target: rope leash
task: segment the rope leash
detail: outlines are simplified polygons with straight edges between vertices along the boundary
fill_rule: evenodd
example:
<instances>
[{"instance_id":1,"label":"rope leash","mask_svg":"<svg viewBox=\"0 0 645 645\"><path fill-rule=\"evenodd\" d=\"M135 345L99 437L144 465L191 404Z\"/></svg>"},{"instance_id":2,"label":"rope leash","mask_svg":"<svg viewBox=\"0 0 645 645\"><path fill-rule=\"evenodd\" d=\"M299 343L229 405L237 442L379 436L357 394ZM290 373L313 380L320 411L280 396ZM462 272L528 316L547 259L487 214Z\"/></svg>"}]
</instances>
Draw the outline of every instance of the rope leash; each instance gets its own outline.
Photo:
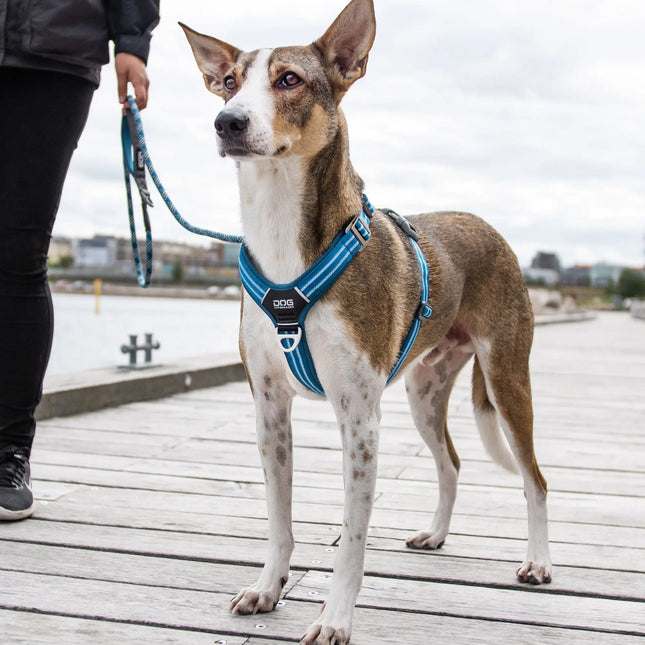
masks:
<instances>
[{"instance_id":1,"label":"rope leash","mask_svg":"<svg viewBox=\"0 0 645 645\"><path fill-rule=\"evenodd\" d=\"M244 238L240 236L218 232L194 226L183 218L168 195L153 166L146 144L140 112L133 97L127 96L128 106L122 119L121 133L124 173L132 247L138 282L143 289L150 285L152 273L153 246L150 222L147 207L153 205L146 183L145 174L146 167L155 186L169 210L180 225L192 233L212 238L227 243L242 243ZM142 264L136 232L130 177L133 177L141 198L145 235L145 265Z\"/></svg>"}]
</instances>

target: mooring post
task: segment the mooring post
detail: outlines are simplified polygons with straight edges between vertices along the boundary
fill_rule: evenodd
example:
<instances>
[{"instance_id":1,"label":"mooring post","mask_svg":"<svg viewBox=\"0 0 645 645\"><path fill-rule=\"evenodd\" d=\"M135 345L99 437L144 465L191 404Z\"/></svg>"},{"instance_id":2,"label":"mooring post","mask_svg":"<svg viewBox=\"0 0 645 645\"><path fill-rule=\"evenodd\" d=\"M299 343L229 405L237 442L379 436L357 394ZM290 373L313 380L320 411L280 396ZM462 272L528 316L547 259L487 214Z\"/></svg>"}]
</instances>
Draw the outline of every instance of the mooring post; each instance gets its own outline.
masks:
<instances>
[{"instance_id":1,"label":"mooring post","mask_svg":"<svg viewBox=\"0 0 645 645\"><path fill-rule=\"evenodd\" d=\"M145 343L138 346L137 339L137 334L129 335L130 342L121 346L121 352L128 355L128 364L122 367L130 369L138 369L153 366L152 361L152 351L160 348L160 343L157 341L153 341L153 333L145 333ZM141 365L137 363L137 355L139 351L144 351L144 361Z\"/></svg>"}]
</instances>

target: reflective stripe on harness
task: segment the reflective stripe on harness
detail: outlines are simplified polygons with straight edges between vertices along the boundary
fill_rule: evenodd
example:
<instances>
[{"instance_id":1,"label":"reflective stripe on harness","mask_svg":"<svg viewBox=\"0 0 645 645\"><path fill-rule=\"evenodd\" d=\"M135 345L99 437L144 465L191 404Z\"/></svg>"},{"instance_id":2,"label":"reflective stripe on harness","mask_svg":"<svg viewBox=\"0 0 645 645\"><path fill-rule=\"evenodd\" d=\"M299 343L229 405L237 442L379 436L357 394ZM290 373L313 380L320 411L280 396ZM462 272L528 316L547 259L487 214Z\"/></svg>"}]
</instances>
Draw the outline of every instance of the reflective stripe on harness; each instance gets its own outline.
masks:
<instances>
[{"instance_id":1,"label":"reflective stripe on harness","mask_svg":"<svg viewBox=\"0 0 645 645\"><path fill-rule=\"evenodd\" d=\"M275 327L279 342L291 370L300 383L308 389L322 396L325 392L318 378L306 338L305 319L310 309L329 289L370 239L370 219L373 209L368 199L363 195L363 210L336 237L330 246L316 262L295 280L288 284L276 284L267 280L253 263L245 244L241 247L239 259L240 276L246 291L270 318ZM388 378L388 383L395 377L408 355L418 334L422 321L431 317L432 309L428 303L429 291L429 269L424 255L417 242L418 236L407 220L392 211L384 210L386 214L408 235L420 267L422 284L420 303L415 314L415 318L403 343L396 362Z\"/></svg>"}]
</instances>

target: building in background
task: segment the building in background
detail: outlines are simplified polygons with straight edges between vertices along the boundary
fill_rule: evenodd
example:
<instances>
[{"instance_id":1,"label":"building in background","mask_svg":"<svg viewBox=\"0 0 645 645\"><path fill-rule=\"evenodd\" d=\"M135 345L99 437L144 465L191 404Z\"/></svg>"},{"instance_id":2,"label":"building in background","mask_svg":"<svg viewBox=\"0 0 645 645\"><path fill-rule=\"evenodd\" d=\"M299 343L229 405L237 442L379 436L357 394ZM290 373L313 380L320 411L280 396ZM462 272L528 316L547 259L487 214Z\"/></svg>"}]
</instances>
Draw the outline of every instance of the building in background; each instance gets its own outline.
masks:
<instances>
[{"instance_id":1,"label":"building in background","mask_svg":"<svg viewBox=\"0 0 645 645\"><path fill-rule=\"evenodd\" d=\"M118 243L116 238L112 236L105 236L97 235L90 239L84 239L74 240L74 267L79 268L93 268L113 266L116 263Z\"/></svg>"},{"instance_id":2,"label":"building in background","mask_svg":"<svg viewBox=\"0 0 645 645\"><path fill-rule=\"evenodd\" d=\"M622 266L611 265L604 263L599 263L592 266L590 270L590 285L594 287L600 287L605 288L613 286L617 284L622 272L626 267Z\"/></svg>"},{"instance_id":3,"label":"building in background","mask_svg":"<svg viewBox=\"0 0 645 645\"><path fill-rule=\"evenodd\" d=\"M591 269L591 265L574 265L563 270L561 274L561 285L566 286L590 286L591 282L590 273Z\"/></svg>"},{"instance_id":4,"label":"building in background","mask_svg":"<svg viewBox=\"0 0 645 645\"><path fill-rule=\"evenodd\" d=\"M109 280L124 281L131 280L135 270L131 240L112 236L97 235L90 239L53 238L50 246L49 263L53 274L60 279L88 280L97 277ZM238 259L240 245L211 241L208 246L201 246L161 240L154 240L153 253L153 276L161 282L189 282L213 284L239 284ZM145 251L145 242L139 240L139 251L143 259Z\"/></svg>"}]
</instances>

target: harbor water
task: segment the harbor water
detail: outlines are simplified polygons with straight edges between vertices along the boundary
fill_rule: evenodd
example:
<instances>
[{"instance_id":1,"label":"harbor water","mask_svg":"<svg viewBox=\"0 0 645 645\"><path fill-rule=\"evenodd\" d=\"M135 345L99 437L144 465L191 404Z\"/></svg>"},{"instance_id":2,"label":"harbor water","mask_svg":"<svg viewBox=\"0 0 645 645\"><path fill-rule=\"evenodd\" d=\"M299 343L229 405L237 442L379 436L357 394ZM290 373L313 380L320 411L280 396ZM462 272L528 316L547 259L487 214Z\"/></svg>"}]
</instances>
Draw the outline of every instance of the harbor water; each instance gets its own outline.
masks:
<instances>
[{"instance_id":1,"label":"harbor water","mask_svg":"<svg viewBox=\"0 0 645 645\"><path fill-rule=\"evenodd\" d=\"M236 300L110 296L101 296L99 313L95 313L95 299L93 295L62 293L54 293L55 328L53 346L48 371L49 376L90 369L119 366L127 364L127 356L121 352L121 346L129 343L129 335L137 334L139 343L144 342L144 333L151 333L161 346L153 352L153 362L160 363L206 354L237 351L240 303Z\"/></svg>"}]
</instances>

